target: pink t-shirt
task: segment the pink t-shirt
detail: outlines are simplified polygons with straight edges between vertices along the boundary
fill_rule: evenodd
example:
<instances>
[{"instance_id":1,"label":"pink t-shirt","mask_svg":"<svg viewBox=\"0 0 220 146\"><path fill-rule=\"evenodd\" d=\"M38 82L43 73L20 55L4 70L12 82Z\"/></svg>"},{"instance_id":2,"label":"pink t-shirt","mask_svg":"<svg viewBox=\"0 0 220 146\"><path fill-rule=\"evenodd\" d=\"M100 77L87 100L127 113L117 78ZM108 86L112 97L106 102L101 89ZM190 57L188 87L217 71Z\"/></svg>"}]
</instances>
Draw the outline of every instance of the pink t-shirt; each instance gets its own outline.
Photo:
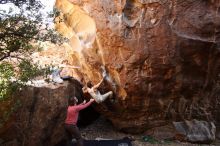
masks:
<instances>
[{"instance_id":1,"label":"pink t-shirt","mask_svg":"<svg viewBox=\"0 0 220 146\"><path fill-rule=\"evenodd\" d=\"M65 122L67 124L72 124L76 125L78 119L78 115L80 110L84 109L90 105L93 101L90 101L84 104L83 103L78 105L70 106L68 106L67 112L67 116Z\"/></svg>"}]
</instances>

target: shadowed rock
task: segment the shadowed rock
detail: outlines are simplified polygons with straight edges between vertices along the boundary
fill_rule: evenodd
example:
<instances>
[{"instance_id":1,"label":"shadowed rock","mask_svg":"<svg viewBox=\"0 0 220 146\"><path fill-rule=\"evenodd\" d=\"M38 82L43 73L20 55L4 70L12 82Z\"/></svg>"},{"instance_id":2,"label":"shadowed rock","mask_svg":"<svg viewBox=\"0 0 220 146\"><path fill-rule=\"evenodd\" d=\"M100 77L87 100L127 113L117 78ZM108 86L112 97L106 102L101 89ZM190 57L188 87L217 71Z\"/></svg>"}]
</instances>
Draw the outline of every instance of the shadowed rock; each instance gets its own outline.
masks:
<instances>
[{"instance_id":1,"label":"shadowed rock","mask_svg":"<svg viewBox=\"0 0 220 146\"><path fill-rule=\"evenodd\" d=\"M215 140L215 136L216 128L213 122L201 121L195 120L191 120L193 121L175 122L173 122L173 124L175 127L178 133L182 135L184 139L190 142L197 143L210 143L214 141Z\"/></svg>"},{"instance_id":2,"label":"shadowed rock","mask_svg":"<svg viewBox=\"0 0 220 146\"><path fill-rule=\"evenodd\" d=\"M28 146L51 146L66 138L64 127L68 97L75 96L79 98L79 102L82 102L82 87L79 82L75 80L68 81L70 82L65 81L61 84L54 84L50 83L45 86L39 86L37 87L29 86L20 91L16 93L15 98L15 102L20 101L21 105L16 111L16 112L12 114L10 119L4 126L0 128L0 136L3 141L3 145L8 146L14 145L15 146L25 145ZM84 117L81 117L81 120L85 121ZM88 116L87 123L89 120Z\"/></svg>"}]
</instances>

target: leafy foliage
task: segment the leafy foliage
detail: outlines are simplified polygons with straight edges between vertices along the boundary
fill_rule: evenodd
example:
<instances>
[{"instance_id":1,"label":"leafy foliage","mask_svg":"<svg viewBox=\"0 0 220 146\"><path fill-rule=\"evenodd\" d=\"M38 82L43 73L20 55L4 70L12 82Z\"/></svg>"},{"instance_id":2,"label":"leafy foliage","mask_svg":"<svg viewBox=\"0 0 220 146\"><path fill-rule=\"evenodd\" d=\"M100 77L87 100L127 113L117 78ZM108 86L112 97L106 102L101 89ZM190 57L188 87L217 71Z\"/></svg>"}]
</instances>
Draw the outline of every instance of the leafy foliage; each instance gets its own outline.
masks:
<instances>
[{"instance_id":1,"label":"leafy foliage","mask_svg":"<svg viewBox=\"0 0 220 146\"><path fill-rule=\"evenodd\" d=\"M30 54L38 50L41 48L38 44L45 41L50 41L54 43L60 43L64 40L60 35L50 28L50 24L44 22L43 15L38 11L42 8L42 4L36 0L21 0L17 1L9 0L19 7L19 12L15 13L11 8L8 12L0 10L0 107L0 128L4 126L5 122L7 122L15 111L20 107L22 103L15 97L17 96L12 96L15 91L25 86L27 82L38 76L46 76L50 73L49 66L41 67L38 63L34 64L30 57ZM49 17L55 17L56 13L52 13ZM4 1L0 1L0 3L6 3L10 1Z\"/></svg>"},{"instance_id":2,"label":"leafy foliage","mask_svg":"<svg viewBox=\"0 0 220 146\"><path fill-rule=\"evenodd\" d=\"M36 0L1 0L0 3L1 4L5 4L11 2L9 3L13 3L17 6L18 6L25 3L30 3L30 5L34 5L35 1Z\"/></svg>"},{"instance_id":3,"label":"leafy foliage","mask_svg":"<svg viewBox=\"0 0 220 146\"><path fill-rule=\"evenodd\" d=\"M6 95L10 93L13 89L14 88L8 88L10 85L11 84L10 79L13 75L14 77L14 70L13 66L10 63L4 62L1 64L0 65L0 74L1 72L0 77L0 99L4 97Z\"/></svg>"},{"instance_id":4,"label":"leafy foliage","mask_svg":"<svg viewBox=\"0 0 220 146\"><path fill-rule=\"evenodd\" d=\"M13 56L12 53L14 52L25 53L28 51L32 51L33 47L30 42L35 43L39 41L51 41L54 43L62 41L62 38L54 31L48 27L49 25L50 24L45 24L42 20L42 14L41 14L35 11L40 11L37 9L33 9L27 11L21 10L19 14L15 14L11 13L14 11L9 11L9 14L5 14L4 11L0 12L0 61L5 59L5 58ZM30 8L25 8L28 9Z\"/></svg>"},{"instance_id":5,"label":"leafy foliage","mask_svg":"<svg viewBox=\"0 0 220 146\"><path fill-rule=\"evenodd\" d=\"M47 75L49 72L49 67L41 67L37 64L33 64L29 54L33 53L41 47L36 47L37 43L46 41L50 41L54 43L58 43L63 41L62 37L52 29L51 29L49 24L44 22L41 13L39 13L39 10L42 6L38 0L33 2L27 2L26 5L19 5L20 11L15 14L12 9L7 13L4 11L0 10L0 101L8 98L14 90L23 85L28 81L40 75Z\"/></svg>"}]
</instances>

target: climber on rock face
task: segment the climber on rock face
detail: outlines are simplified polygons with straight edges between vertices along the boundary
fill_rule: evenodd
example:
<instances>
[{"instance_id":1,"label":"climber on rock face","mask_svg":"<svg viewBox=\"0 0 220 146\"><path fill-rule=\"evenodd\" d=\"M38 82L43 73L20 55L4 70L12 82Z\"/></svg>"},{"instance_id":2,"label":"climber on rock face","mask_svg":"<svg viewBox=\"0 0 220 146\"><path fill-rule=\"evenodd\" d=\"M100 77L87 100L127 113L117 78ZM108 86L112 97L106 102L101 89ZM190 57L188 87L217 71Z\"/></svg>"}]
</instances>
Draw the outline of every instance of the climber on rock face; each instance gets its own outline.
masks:
<instances>
[{"instance_id":1,"label":"climber on rock face","mask_svg":"<svg viewBox=\"0 0 220 146\"><path fill-rule=\"evenodd\" d=\"M88 82L86 86L87 87L83 87L83 92L85 93L89 93L92 97L93 98L94 98L97 103L99 103L104 102L107 98L112 96L114 94L112 93L114 92L110 91L104 94L101 94L99 90L97 89L101 84L105 78L103 78L99 83L93 86L92 86L91 82Z\"/></svg>"}]
</instances>

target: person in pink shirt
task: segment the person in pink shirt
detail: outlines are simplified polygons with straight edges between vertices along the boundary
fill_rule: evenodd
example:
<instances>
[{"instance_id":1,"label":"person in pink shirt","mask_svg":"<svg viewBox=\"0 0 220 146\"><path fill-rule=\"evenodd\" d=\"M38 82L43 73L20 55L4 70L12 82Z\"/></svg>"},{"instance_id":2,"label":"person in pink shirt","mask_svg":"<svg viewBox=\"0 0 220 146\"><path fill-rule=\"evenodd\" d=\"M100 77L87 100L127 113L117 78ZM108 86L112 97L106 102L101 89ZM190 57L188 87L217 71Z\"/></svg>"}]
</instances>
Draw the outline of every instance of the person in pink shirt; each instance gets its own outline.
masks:
<instances>
[{"instance_id":1,"label":"person in pink shirt","mask_svg":"<svg viewBox=\"0 0 220 146\"><path fill-rule=\"evenodd\" d=\"M85 99L84 102L80 104L77 105L78 99L76 97L72 97L70 98L69 99L69 105L67 111L67 115L65 121L65 128L69 136L68 139L69 140L71 141L73 137L74 138L77 140L77 146L83 146L83 140L79 130L77 126L77 122L79 113L79 111L86 108L92 104L95 100L94 99L90 99L90 101L86 103Z\"/></svg>"}]
</instances>

